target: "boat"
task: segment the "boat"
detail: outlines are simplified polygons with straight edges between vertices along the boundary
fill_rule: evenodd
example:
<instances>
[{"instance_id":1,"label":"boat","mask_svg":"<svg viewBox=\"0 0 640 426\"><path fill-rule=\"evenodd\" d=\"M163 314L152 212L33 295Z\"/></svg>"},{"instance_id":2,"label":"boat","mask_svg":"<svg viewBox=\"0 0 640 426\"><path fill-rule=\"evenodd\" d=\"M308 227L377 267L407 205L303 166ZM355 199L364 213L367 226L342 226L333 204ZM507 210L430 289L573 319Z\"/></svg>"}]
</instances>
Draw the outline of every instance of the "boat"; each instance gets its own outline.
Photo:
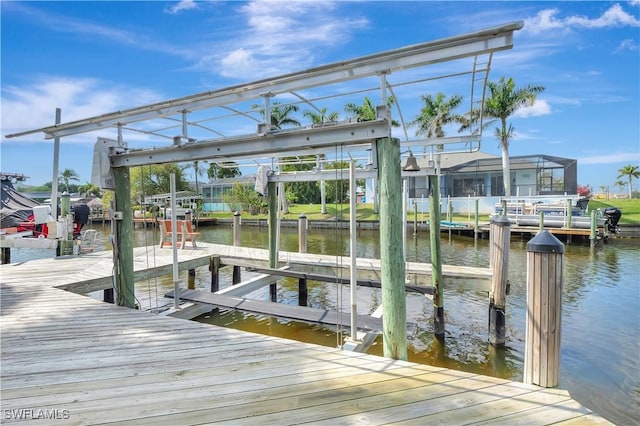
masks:
<instances>
[{"instance_id":1,"label":"boat","mask_svg":"<svg viewBox=\"0 0 640 426\"><path fill-rule=\"evenodd\" d=\"M77 204L71 207L73 215L68 224L65 217L57 221L51 216L50 206L41 204L16 190L13 185L12 179L20 179L23 175L7 173L0 173L0 180L1 189L0 194L0 248L40 248L49 249L57 247L58 240L64 240L66 237L64 229L70 229L74 239L78 238L83 227L88 222L90 210L86 204Z\"/></svg>"},{"instance_id":2,"label":"boat","mask_svg":"<svg viewBox=\"0 0 640 426\"><path fill-rule=\"evenodd\" d=\"M506 198L496 204L494 213L490 217L503 216L506 208L506 216L512 224L520 226L540 226L541 218L545 227L587 229L591 229L591 213L588 209L589 199L576 197L546 197L544 198ZM612 233L619 233L618 223L622 213L618 208L596 209L596 227L603 228Z\"/></svg>"}]
</instances>

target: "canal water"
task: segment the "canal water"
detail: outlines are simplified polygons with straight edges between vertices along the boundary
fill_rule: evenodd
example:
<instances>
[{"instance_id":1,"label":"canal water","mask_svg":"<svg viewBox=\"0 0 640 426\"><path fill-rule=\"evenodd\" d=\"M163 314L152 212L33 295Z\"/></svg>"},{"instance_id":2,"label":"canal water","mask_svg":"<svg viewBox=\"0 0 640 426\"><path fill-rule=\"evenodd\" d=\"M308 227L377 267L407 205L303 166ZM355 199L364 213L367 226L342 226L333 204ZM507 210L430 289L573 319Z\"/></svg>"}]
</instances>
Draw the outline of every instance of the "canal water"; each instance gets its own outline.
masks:
<instances>
[{"instance_id":1,"label":"canal water","mask_svg":"<svg viewBox=\"0 0 640 426\"><path fill-rule=\"evenodd\" d=\"M586 244L567 244L565 254L560 387L568 390L573 398L616 424L625 425L640 424L640 239L612 239L610 243L593 250ZM506 309L507 343L505 348L496 349L487 343L488 297L486 293L447 289L444 297L446 332L444 344L433 338L432 301L425 296L409 293L407 297L409 357L410 361L521 381L523 374L526 297L526 241L514 236L511 241L509 276L511 286ZM327 327L232 311L216 309L196 319L202 322L334 347L349 333L348 326ZM441 243L443 264L488 267L489 251L488 241L443 234ZM309 282L308 306L349 311L349 287L331 283ZM309 229L307 252L334 255L349 255L349 230ZM430 262L429 233L421 232L415 237L407 233L407 261ZM357 235L357 253L359 257L379 258L378 231L360 230ZM242 246L265 248L269 247L266 227L243 227ZM378 289L358 288L358 313L369 314L380 304L381 296ZM170 277L139 284L138 293L148 295L148 302L174 288ZM203 241L225 244L232 244L232 228L227 226L200 227ZM297 280L285 279L278 284L278 299L280 303L298 304ZM298 251L297 229L283 228L280 240L281 251ZM148 245L159 238L151 231L135 230L135 246ZM25 258L50 256L41 251L13 250L12 263ZM196 288L209 289L209 274L206 268L197 271ZM98 245L109 249L108 226L102 229L99 225L95 229L102 230ZM221 288L230 285L232 268L222 268ZM247 296L255 299L269 300L268 288ZM368 353L382 356L382 344L380 337ZM182 285L186 287L187 272L181 274ZM243 271L243 279L250 278L250 274Z\"/></svg>"}]
</instances>

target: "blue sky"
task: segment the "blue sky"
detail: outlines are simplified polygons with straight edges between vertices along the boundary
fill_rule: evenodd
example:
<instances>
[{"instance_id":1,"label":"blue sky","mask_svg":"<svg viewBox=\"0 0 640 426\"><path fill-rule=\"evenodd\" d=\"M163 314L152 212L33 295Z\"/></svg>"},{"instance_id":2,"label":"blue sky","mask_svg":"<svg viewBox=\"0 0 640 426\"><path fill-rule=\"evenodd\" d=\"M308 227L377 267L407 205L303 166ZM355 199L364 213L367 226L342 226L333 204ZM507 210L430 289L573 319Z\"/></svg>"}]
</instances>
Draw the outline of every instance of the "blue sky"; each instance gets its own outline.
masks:
<instances>
[{"instance_id":1,"label":"blue sky","mask_svg":"<svg viewBox=\"0 0 640 426\"><path fill-rule=\"evenodd\" d=\"M502 76L513 77L518 86L533 84L546 87L534 106L518 111L511 121L517 133L510 147L511 155L546 154L578 159L578 184L596 187L614 184L621 166L640 164L640 1L623 2L529 2L525 1L421 2L264 2L217 1L207 2L1 2L1 171L22 173L30 177L26 184L39 185L52 179L53 142L40 134L5 140L6 134L53 124L56 106L61 108L63 122L283 74L387 50L471 32L514 21L524 20L526 26L514 35L514 49L494 54L490 79L496 81ZM59 169L71 168L80 175L80 184L90 180L92 152L96 134L62 138ZM484 133L481 150L499 156L498 143L491 128ZM421 93L416 94L417 105L403 105L406 121L416 117ZM460 94L445 82L436 89L449 95Z\"/></svg>"}]
</instances>

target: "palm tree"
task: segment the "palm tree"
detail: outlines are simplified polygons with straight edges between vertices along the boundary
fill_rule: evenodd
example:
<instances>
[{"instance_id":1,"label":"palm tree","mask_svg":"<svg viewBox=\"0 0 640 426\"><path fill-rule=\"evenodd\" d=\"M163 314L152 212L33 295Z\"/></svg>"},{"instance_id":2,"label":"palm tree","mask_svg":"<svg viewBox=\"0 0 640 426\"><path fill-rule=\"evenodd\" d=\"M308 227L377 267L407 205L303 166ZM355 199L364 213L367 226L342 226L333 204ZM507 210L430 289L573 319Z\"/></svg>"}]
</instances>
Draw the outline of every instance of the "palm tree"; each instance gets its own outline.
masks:
<instances>
[{"instance_id":1,"label":"palm tree","mask_svg":"<svg viewBox=\"0 0 640 426\"><path fill-rule=\"evenodd\" d=\"M288 105L283 105L278 102L274 102L271 107L271 125L276 129L281 129L285 126L293 126L298 127L301 125L299 121L289 115L293 113L299 111L299 106L290 104ZM259 111L264 118L264 110L261 106L256 104L257 105L252 105L252 108Z\"/></svg>"},{"instance_id":2,"label":"palm tree","mask_svg":"<svg viewBox=\"0 0 640 426\"><path fill-rule=\"evenodd\" d=\"M495 129L496 138L500 141L500 145L502 152L502 159L503 177L505 196L511 196L510 166L509 163L509 144L514 134L514 129L512 125L507 123L507 119L522 107L532 106L536 99L537 95L545 90L544 86L529 85L520 88L516 88L514 80L510 78L501 77L499 82L487 82L487 87L489 90L489 94L484 104L483 112L484 116L488 118L499 119L502 126Z\"/></svg>"},{"instance_id":3,"label":"palm tree","mask_svg":"<svg viewBox=\"0 0 640 426\"><path fill-rule=\"evenodd\" d=\"M78 188L79 193L85 197L92 197L90 196L100 197L101 195L101 189L97 186L93 184L90 182L86 182L86 183Z\"/></svg>"},{"instance_id":4,"label":"palm tree","mask_svg":"<svg viewBox=\"0 0 640 426\"><path fill-rule=\"evenodd\" d=\"M229 178L239 176L243 175L242 174L236 162L230 161L229 162L215 163L211 162L207 171L207 175L209 179L216 179Z\"/></svg>"},{"instance_id":5,"label":"palm tree","mask_svg":"<svg viewBox=\"0 0 640 426\"><path fill-rule=\"evenodd\" d=\"M619 174L618 179L626 176L628 180L629 189L628 187L629 194L629 198L633 198L632 183L633 178L640 178L640 168L637 166L627 165L622 168L618 170Z\"/></svg>"},{"instance_id":6,"label":"palm tree","mask_svg":"<svg viewBox=\"0 0 640 426\"><path fill-rule=\"evenodd\" d=\"M67 193L69 193L69 181L79 181L79 176L74 170L70 169L66 168L68 169L65 169L61 172L60 177L63 181L65 185Z\"/></svg>"},{"instance_id":7,"label":"palm tree","mask_svg":"<svg viewBox=\"0 0 640 426\"><path fill-rule=\"evenodd\" d=\"M346 112L350 114L359 121L372 121L377 119L376 107L373 104L369 97L364 96L362 105L357 105L353 103L347 103L344 108ZM393 105L394 101L393 97L390 96L387 101L387 106L390 107ZM399 123L395 120L391 120L391 125L395 127L399 127Z\"/></svg>"},{"instance_id":8,"label":"palm tree","mask_svg":"<svg viewBox=\"0 0 640 426\"><path fill-rule=\"evenodd\" d=\"M420 111L420 114L409 124L418 127L415 135L423 135L427 138L440 138L445 136L443 128L445 125L456 122L461 122L462 118L458 115L452 114L452 111L460 105L462 101L462 97L458 95L452 96L447 101L446 95L441 92L434 97L430 95L423 95L421 98L424 104Z\"/></svg>"},{"instance_id":9,"label":"palm tree","mask_svg":"<svg viewBox=\"0 0 640 426\"><path fill-rule=\"evenodd\" d=\"M327 108L323 107L319 112L309 111L305 111L303 114L304 117L309 118L314 125L322 124L326 122L336 122L339 118L339 112L332 112L327 115Z\"/></svg>"}]
</instances>

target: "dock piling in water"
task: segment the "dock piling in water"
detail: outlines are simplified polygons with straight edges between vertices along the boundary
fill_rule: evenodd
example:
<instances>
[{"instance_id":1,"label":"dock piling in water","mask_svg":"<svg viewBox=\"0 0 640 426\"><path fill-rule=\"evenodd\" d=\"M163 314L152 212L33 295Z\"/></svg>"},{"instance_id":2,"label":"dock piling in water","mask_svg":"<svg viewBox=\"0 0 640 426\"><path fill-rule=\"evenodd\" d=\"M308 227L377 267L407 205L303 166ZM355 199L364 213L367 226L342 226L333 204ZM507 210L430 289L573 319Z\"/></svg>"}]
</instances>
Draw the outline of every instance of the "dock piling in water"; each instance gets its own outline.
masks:
<instances>
[{"instance_id":1,"label":"dock piling in water","mask_svg":"<svg viewBox=\"0 0 640 426\"><path fill-rule=\"evenodd\" d=\"M299 253L307 253L307 219L303 212L301 213L298 219L298 231ZM307 301L308 297L307 278L299 278L298 287L298 294L299 292L298 302L299 306L307 306L308 302Z\"/></svg>"},{"instance_id":2,"label":"dock piling in water","mask_svg":"<svg viewBox=\"0 0 640 426\"><path fill-rule=\"evenodd\" d=\"M241 246L241 214L239 211L235 211L233 217L233 246ZM241 275L240 266L235 265L233 266L232 283L233 285L237 284L241 282Z\"/></svg>"},{"instance_id":3,"label":"dock piling in water","mask_svg":"<svg viewBox=\"0 0 640 426\"><path fill-rule=\"evenodd\" d=\"M510 220L505 216L498 216L492 220L490 227L491 236L490 259L490 266L493 272L490 297L489 314L489 342L495 346L503 346L506 340L505 331L505 317L506 293L508 282L508 272L510 241Z\"/></svg>"},{"instance_id":4,"label":"dock piling in water","mask_svg":"<svg viewBox=\"0 0 640 426\"><path fill-rule=\"evenodd\" d=\"M545 387L556 387L559 382L559 374L561 337L563 269L564 245L548 231L542 231L527 243L527 258L526 327L524 369L524 383Z\"/></svg>"}]
</instances>

